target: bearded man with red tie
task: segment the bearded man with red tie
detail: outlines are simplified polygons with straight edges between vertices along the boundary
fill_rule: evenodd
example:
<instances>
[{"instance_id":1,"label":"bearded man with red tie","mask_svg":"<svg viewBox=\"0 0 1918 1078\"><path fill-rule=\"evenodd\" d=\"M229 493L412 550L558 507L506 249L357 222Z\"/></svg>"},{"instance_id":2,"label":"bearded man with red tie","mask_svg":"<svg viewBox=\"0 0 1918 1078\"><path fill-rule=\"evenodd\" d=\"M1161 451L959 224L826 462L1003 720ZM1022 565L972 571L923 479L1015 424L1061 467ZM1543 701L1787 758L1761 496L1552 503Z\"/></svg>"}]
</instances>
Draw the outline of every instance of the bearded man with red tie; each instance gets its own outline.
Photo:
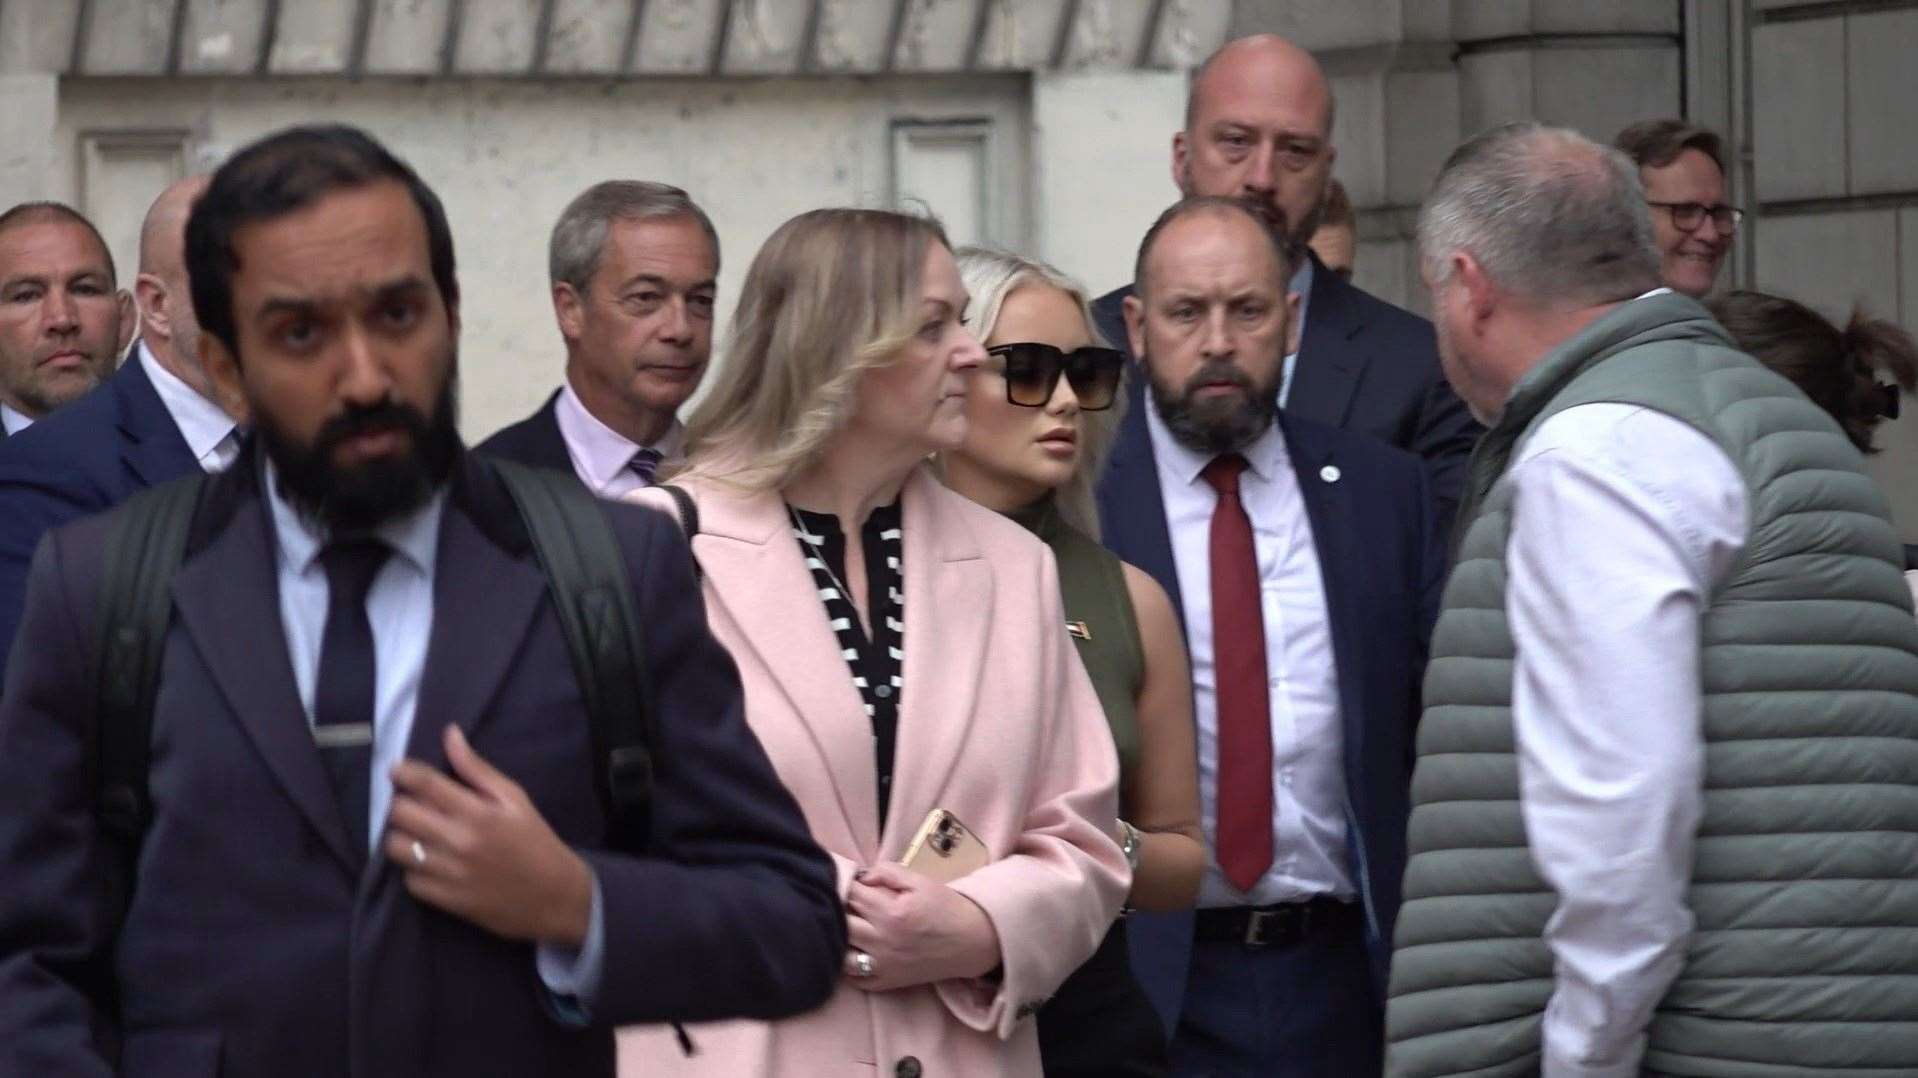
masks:
<instances>
[{"instance_id":1,"label":"bearded man with red tie","mask_svg":"<svg viewBox=\"0 0 1918 1078\"><path fill-rule=\"evenodd\" d=\"M1143 240L1124 313L1138 378L1099 493L1104 540L1121 557L1155 575L1180 608L1191 652L1203 822L1211 857L1193 914L1134 915L1129 927L1135 970L1168 1026L1177 1075L1376 1076L1381 1068L1382 1005L1404 858L1409 779L1420 684L1443 568L1431 489L1420 459L1377 440L1279 413L1275 401L1284 356L1295 348L1297 296L1286 293L1296 256L1266 211L1232 199L1194 196L1167 209Z\"/></svg>"}]
</instances>

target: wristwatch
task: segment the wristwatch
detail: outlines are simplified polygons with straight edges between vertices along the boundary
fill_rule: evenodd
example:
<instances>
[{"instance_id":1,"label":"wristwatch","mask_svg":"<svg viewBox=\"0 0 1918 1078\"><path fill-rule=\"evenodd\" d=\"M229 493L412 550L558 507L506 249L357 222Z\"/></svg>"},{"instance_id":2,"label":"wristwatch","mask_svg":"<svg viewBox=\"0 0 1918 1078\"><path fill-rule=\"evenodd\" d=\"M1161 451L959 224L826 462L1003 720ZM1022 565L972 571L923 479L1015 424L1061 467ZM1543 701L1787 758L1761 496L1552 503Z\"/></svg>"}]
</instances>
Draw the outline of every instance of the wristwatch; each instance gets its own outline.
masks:
<instances>
[{"instance_id":1,"label":"wristwatch","mask_svg":"<svg viewBox=\"0 0 1918 1078\"><path fill-rule=\"evenodd\" d=\"M1130 870L1136 873L1142 855L1143 837L1136 827L1121 818L1118 823L1122 836L1121 848Z\"/></svg>"}]
</instances>

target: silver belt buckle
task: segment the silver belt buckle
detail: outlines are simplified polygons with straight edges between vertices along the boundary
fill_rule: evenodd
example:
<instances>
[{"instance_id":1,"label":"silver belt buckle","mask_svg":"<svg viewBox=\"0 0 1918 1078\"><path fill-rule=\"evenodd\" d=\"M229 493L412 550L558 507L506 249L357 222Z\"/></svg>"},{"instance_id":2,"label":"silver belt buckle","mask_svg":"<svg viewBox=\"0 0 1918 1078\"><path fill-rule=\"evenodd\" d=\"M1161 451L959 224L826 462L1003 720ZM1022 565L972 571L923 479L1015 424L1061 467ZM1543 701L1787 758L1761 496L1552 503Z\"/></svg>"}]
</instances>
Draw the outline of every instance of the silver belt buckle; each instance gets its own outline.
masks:
<instances>
[{"instance_id":1,"label":"silver belt buckle","mask_svg":"<svg viewBox=\"0 0 1918 1078\"><path fill-rule=\"evenodd\" d=\"M1249 947L1263 947L1269 945L1264 936L1264 928L1268 921L1276 919L1281 911L1275 910L1254 910L1249 913L1243 944Z\"/></svg>"}]
</instances>

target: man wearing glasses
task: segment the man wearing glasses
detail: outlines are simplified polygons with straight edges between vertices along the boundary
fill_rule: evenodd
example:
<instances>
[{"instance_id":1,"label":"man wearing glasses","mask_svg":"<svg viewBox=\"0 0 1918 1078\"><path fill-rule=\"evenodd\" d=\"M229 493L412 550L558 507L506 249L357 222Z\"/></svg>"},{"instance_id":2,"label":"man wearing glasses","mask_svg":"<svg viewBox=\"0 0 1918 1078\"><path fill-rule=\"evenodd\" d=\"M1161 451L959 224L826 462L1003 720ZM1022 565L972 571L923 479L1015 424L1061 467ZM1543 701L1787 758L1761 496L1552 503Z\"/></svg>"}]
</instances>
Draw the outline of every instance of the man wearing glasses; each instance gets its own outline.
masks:
<instances>
[{"instance_id":1,"label":"man wearing glasses","mask_svg":"<svg viewBox=\"0 0 1918 1078\"><path fill-rule=\"evenodd\" d=\"M1613 144L1636 164L1652 218L1665 286L1698 299L1711 292L1744 212L1725 203L1724 147L1720 135L1677 119L1657 119L1635 123L1619 133Z\"/></svg>"}]
</instances>

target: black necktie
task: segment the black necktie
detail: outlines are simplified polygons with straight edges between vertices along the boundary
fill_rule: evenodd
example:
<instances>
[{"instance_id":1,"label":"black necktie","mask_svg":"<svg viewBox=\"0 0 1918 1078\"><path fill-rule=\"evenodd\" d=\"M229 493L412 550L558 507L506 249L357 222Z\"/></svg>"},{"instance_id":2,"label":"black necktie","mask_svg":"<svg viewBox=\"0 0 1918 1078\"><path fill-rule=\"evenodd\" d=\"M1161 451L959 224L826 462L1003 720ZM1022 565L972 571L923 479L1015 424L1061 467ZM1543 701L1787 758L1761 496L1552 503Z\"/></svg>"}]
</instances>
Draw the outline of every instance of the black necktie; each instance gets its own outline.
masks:
<instances>
[{"instance_id":1,"label":"black necktie","mask_svg":"<svg viewBox=\"0 0 1918 1078\"><path fill-rule=\"evenodd\" d=\"M356 851L365 852L368 845L370 778L374 733L376 670L374 643L365 603L369 589L392 549L378 540L356 539L330 543L319 556L328 578L329 596L313 709L315 741L333 781L347 831Z\"/></svg>"}]
</instances>

